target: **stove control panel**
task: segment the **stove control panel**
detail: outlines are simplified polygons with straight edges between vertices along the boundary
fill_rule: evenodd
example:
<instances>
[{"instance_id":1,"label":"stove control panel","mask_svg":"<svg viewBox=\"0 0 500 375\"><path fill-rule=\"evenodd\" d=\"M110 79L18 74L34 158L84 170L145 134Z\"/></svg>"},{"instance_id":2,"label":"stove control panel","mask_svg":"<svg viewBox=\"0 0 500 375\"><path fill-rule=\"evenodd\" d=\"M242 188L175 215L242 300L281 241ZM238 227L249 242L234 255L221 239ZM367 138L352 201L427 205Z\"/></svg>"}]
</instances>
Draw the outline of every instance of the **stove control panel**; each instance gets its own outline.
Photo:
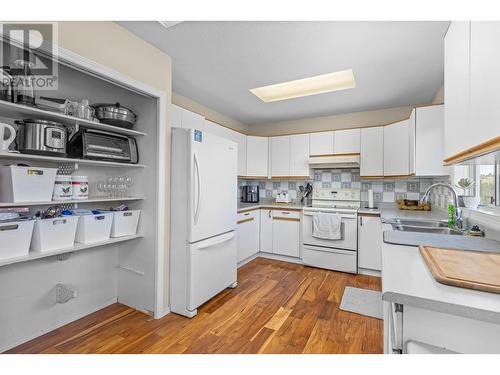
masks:
<instances>
[{"instance_id":1,"label":"stove control panel","mask_svg":"<svg viewBox=\"0 0 500 375\"><path fill-rule=\"evenodd\" d=\"M315 188L313 191L313 199L318 200L343 201L360 201L360 189L351 189L353 188L348 189L320 188Z\"/></svg>"}]
</instances>

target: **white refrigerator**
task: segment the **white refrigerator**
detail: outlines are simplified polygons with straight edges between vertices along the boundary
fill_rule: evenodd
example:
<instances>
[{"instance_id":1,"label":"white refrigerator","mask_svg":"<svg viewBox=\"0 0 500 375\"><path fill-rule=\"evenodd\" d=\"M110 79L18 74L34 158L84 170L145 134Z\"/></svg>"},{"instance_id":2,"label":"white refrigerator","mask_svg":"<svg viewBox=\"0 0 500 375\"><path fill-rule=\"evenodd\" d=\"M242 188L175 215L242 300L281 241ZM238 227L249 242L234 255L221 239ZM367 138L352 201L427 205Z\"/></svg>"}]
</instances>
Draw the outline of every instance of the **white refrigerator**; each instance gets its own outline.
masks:
<instances>
[{"instance_id":1,"label":"white refrigerator","mask_svg":"<svg viewBox=\"0 0 500 375\"><path fill-rule=\"evenodd\" d=\"M237 215L237 144L224 138L194 129L172 128L171 173L171 238L170 261L170 311L189 317L196 316L198 307L223 290L228 287L236 287L237 279L237 244L236 237Z\"/></svg>"}]
</instances>

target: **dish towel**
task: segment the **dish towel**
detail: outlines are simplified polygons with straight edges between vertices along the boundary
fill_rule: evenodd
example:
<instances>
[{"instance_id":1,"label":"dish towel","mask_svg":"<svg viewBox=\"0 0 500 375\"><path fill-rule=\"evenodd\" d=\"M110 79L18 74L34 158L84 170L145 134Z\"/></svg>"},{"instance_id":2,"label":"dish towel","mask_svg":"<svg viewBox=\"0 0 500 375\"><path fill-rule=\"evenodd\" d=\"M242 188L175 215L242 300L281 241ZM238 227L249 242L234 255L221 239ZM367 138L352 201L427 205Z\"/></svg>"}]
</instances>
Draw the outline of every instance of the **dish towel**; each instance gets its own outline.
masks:
<instances>
[{"instance_id":1,"label":"dish towel","mask_svg":"<svg viewBox=\"0 0 500 375\"><path fill-rule=\"evenodd\" d=\"M337 213L333 214L329 213L323 213L319 212L313 214L313 231L312 236L317 238L333 240L341 240L341 216Z\"/></svg>"}]
</instances>

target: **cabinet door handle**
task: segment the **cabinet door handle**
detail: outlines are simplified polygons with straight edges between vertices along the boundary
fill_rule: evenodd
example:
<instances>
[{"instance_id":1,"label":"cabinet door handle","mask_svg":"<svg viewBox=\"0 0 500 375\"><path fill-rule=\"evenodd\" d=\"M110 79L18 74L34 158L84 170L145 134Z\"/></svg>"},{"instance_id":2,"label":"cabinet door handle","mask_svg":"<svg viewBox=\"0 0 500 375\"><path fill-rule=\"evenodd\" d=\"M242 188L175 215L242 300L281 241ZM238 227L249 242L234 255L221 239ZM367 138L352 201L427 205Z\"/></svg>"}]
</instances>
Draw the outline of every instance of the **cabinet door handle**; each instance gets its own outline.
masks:
<instances>
[{"instance_id":1,"label":"cabinet door handle","mask_svg":"<svg viewBox=\"0 0 500 375\"><path fill-rule=\"evenodd\" d=\"M271 214L272 212L270 209L268 212L268 217L271 218Z\"/></svg>"},{"instance_id":2,"label":"cabinet door handle","mask_svg":"<svg viewBox=\"0 0 500 375\"><path fill-rule=\"evenodd\" d=\"M284 211L280 212L285 215L289 215L290 213L291 212Z\"/></svg>"},{"instance_id":3,"label":"cabinet door handle","mask_svg":"<svg viewBox=\"0 0 500 375\"><path fill-rule=\"evenodd\" d=\"M360 226L363 226L363 218L364 217L360 216Z\"/></svg>"},{"instance_id":4,"label":"cabinet door handle","mask_svg":"<svg viewBox=\"0 0 500 375\"><path fill-rule=\"evenodd\" d=\"M246 213L243 215L247 216L251 214L250 213Z\"/></svg>"}]
</instances>

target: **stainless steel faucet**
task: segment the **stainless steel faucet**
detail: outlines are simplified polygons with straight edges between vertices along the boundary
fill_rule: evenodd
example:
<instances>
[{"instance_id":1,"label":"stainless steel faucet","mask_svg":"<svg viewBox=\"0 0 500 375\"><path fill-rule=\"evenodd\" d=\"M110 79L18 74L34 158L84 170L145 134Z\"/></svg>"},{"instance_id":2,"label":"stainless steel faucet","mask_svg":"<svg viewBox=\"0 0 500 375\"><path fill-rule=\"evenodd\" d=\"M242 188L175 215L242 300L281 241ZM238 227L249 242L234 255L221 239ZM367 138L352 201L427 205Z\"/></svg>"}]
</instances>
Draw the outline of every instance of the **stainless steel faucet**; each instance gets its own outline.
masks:
<instances>
[{"instance_id":1,"label":"stainless steel faucet","mask_svg":"<svg viewBox=\"0 0 500 375\"><path fill-rule=\"evenodd\" d=\"M443 187L449 189L452 193L453 199L453 203L455 208L454 215L455 227L462 229L463 223L461 209L458 203L458 197L456 192L453 187L449 184L441 183L436 183L429 186L429 187L420 201L422 203L428 202L429 197L432 190L437 187Z\"/></svg>"}]
</instances>

